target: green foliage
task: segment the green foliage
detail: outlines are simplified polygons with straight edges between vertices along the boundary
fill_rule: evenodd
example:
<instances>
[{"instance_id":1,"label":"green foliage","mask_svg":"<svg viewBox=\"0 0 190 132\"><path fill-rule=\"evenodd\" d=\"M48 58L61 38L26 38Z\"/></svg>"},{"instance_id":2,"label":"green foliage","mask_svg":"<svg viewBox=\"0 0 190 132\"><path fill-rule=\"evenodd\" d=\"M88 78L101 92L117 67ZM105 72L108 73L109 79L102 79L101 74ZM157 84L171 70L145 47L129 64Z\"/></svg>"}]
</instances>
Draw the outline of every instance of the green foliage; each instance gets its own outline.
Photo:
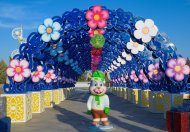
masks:
<instances>
[{"instance_id":1,"label":"green foliage","mask_svg":"<svg viewBox=\"0 0 190 132\"><path fill-rule=\"evenodd\" d=\"M85 82L90 81L89 77L86 81L86 79L85 75L86 77L86 72L84 72L78 79L77 81L80 82Z\"/></svg>"},{"instance_id":2,"label":"green foliage","mask_svg":"<svg viewBox=\"0 0 190 132\"><path fill-rule=\"evenodd\" d=\"M188 57L187 60L187 65L190 66L190 59Z\"/></svg>"},{"instance_id":3,"label":"green foliage","mask_svg":"<svg viewBox=\"0 0 190 132\"><path fill-rule=\"evenodd\" d=\"M0 84L2 84L6 83L6 70L7 66L5 62L6 61L1 60L0 63Z\"/></svg>"}]
</instances>

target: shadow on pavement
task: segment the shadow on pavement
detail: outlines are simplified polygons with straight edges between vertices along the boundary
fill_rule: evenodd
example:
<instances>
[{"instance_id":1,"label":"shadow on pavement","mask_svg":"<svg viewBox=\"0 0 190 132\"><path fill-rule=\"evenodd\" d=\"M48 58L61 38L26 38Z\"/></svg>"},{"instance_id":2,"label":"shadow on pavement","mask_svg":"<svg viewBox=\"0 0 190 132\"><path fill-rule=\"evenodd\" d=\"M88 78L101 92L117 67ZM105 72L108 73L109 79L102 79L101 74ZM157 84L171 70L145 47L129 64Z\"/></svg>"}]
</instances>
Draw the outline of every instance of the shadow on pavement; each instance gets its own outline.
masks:
<instances>
[{"instance_id":1,"label":"shadow on pavement","mask_svg":"<svg viewBox=\"0 0 190 132\"><path fill-rule=\"evenodd\" d=\"M110 93L108 93L110 99L111 109L119 112L123 114L124 115L119 117L122 118L126 120L127 121L136 122L137 124L141 124L146 126L159 129L164 131L166 130L165 121L163 114L157 114L149 112L147 108L143 108L129 102L128 101L114 95Z\"/></svg>"},{"instance_id":2,"label":"shadow on pavement","mask_svg":"<svg viewBox=\"0 0 190 132\"><path fill-rule=\"evenodd\" d=\"M57 114L56 116L59 121L64 123L70 125L79 132L88 132L91 130L87 128L89 127L89 126L92 121L86 118L85 117L71 111L69 111L61 107L57 106L56 106L53 108L61 113L62 114ZM100 132L102 131L97 131Z\"/></svg>"}]
</instances>

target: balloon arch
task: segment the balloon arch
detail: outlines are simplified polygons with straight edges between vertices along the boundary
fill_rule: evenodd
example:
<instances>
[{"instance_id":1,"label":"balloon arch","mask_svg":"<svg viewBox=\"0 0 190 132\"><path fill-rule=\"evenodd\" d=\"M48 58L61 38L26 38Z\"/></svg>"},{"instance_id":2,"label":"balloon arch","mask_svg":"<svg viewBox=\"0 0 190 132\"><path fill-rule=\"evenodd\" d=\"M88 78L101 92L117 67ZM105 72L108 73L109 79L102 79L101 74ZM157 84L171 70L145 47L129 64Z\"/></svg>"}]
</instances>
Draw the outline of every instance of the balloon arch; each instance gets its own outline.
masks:
<instances>
[{"instance_id":1,"label":"balloon arch","mask_svg":"<svg viewBox=\"0 0 190 132\"><path fill-rule=\"evenodd\" d=\"M152 20L134 16L131 12L126 12L122 9L110 10L105 7L98 6L94 6L86 10L73 9L71 12L66 12L61 16L55 16L51 18L45 19L43 24L38 27L38 31L30 34L27 39L26 43L22 44L19 48L20 54L15 55L6 71L9 79L10 83L4 85L4 93L24 93L30 91L36 91L69 87L73 87L77 80L77 79L83 72L91 70L93 71L97 69L106 73L109 74L113 86L116 86L143 89L149 89L155 91L168 91L172 93L185 92L188 90L188 85L187 81L189 73L189 68L186 64L186 60L182 58L182 56L176 53L176 47L168 38L166 34L159 32L157 27Z\"/></svg>"}]
</instances>

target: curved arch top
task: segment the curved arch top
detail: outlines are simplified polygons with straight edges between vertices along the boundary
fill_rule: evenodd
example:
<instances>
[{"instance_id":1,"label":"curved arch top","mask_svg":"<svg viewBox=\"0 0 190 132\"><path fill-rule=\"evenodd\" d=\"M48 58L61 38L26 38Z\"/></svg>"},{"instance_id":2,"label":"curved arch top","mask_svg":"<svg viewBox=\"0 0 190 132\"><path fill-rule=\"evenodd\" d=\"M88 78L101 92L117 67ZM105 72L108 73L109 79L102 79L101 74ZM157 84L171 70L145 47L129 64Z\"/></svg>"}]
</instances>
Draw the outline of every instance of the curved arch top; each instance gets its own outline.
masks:
<instances>
[{"instance_id":1,"label":"curved arch top","mask_svg":"<svg viewBox=\"0 0 190 132\"><path fill-rule=\"evenodd\" d=\"M138 16L134 16L131 12L127 12L122 9L112 10L99 6L94 6L86 10L72 9L74 10L66 12L61 16L55 16L51 18L45 19L43 23L38 27L38 31L32 33L28 36L27 41L19 47L20 54L14 56L7 70L7 73L9 77L10 84L5 84L4 89L5 93L23 93L29 91L37 91L47 89L54 89L62 87L73 87L76 82L78 77L85 71L98 69L108 74L114 86L126 86L131 88L148 89L156 91L163 90L175 93L178 92L184 92L188 90L188 86L187 81L189 72L189 68L186 64L186 61L181 55L177 54L175 45L169 40L167 35L159 31L155 21L155 23L150 19L145 19ZM102 48L95 48L91 40L97 34L102 34L105 40L105 43ZM23 66L20 70L18 67Z\"/></svg>"}]
</instances>

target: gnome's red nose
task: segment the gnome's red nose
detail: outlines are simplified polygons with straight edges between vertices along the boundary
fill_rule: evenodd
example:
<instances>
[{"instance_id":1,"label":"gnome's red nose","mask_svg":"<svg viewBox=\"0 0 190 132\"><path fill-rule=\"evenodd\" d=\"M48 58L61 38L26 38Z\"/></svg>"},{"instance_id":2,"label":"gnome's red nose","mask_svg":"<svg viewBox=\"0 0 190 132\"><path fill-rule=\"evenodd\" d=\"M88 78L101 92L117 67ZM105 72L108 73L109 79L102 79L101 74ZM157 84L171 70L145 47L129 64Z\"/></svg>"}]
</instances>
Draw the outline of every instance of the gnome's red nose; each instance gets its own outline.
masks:
<instances>
[{"instance_id":1,"label":"gnome's red nose","mask_svg":"<svg viewBox=\"0 0 190 132\"><path fill-rule=\"evenodd\" d=\"M100 87L96 87L99 89L100 89Z\"/></svg>"}]
</instances>

